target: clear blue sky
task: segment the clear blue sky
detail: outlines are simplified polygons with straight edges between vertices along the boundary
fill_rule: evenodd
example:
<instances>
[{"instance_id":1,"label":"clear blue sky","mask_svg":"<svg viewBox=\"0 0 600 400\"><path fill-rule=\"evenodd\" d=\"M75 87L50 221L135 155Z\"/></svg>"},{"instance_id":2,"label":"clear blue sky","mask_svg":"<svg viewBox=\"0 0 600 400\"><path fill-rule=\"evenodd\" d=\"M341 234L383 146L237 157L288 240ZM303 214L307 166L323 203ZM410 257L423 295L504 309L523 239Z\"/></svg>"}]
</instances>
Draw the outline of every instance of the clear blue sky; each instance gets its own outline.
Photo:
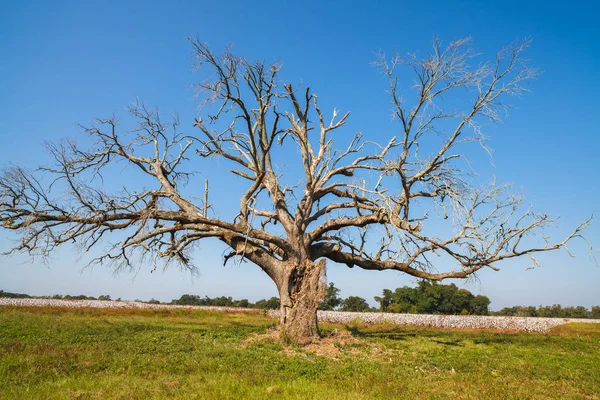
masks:
<instances>
[{"instance_id":1,"label":"clear blue sky","mask_svg":"<svg viewBox=\"0 0 600 400\"><path fill-rule=\"evenodd\" d=\"M483 152L477 161L480 175L515 184L537 208L562 217L560 226L552 232L558 238L600 208L599 160L600 140L600 30L597 22L600 6L592 1L551 2L545 1L389 1L383 2L188 1L25 1L4 2L0 18L0 168L12 163L33 168L47 161L42 142L80 134L78 123L86 124L96 116L121 115L136 96L168 113L179 112L187 130L197 107L191 85L199 78L192 73L192 52L185 36L197 36L217 50L232 43L236 52L246 57L282 61L285 79L310 85L326 107L352 111L349 127L367 134L393 135L385 83L370 64L375 51L425 52L433 34L446 41L470 35L477 49L488 56L514 40L531 35L534 43L528 53L531 63L545 72L531 85L532 93L513 102L516 107L503 124L491 130L494 166L489 164ZM136 276L127 274L116 275L100 267L82 272L76 249L64 247L47 266L36 264L21 256L0 259L0 289L39 295L66 294L109 295L113 297L170 300L185 293L214 296L225 295L253 300L276 295L275 285L255 266L249 264L221 266L222 248L208 242L196 256L201 275L192 282L188 274L175 270L152 274L143 267ZM564 253L541 255L542 268L526 271L529 260L516 260L502 264L502 272L484 271L478 281L461 284L472 291L490 296L493 309L516 304L544 304L585 305L600 304L600 271L581 244L573 244L574 260ZM397 272L366 272L331 264L327 276L342 289L342 296L359 295L370 301L384 289L415 283ZM600 217L586 234L594 244L600 247ZM0 250L8 249L10 236L0 231Z\"/></svg>"}]
</instances>

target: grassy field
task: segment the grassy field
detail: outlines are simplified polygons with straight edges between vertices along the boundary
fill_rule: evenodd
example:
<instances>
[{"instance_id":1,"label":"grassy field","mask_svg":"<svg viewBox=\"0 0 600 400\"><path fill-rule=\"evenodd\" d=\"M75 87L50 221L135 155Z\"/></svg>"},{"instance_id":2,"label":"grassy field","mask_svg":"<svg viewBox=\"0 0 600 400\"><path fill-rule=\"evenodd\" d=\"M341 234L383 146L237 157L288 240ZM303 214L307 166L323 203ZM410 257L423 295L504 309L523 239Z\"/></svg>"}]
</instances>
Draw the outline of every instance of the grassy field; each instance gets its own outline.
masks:
<instances>
[{"instance_id":1,"label":"grassy field","mask_svg":"<svg viewBox=\"0 0 600 400\"><path fill-rule=\"evenodd\" d=\"M272 332L274 320L258 315L227 314L208 311L166 310L131 310L0 307L0 399L92 399L99 398L146 399L178 398L221 399L269 398L280 399L387 399L391 398L538 399L550 398L573 399L600 399L600 324L573 324L556 328L551 334L514 334L474 331L455 331L391 326L339 325L324 324L322 328L328 337L319 344L302 348L283 346L276 341Z\"/></svg>"}]
</instances>

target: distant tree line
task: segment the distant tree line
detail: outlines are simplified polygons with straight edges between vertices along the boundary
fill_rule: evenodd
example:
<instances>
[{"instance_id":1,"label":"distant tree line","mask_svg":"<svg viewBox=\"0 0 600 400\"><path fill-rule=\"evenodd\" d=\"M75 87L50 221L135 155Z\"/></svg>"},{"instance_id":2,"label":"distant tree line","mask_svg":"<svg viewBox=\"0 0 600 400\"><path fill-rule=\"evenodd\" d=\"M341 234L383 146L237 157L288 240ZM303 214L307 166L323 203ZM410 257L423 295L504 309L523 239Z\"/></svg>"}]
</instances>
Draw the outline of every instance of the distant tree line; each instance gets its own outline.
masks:
<instances>
[{"instance_id":1,"label":"distant tree line","mask_svg":"<svg viewBox=\"0 0 600 400\"><path fill-rule=\"evenodd\" d=\"M466 289L460 289L454 284L441 284L436 282L420 281L415 288L404 286L394 290L384 289L381 296L373 297L380 307L371 307L365 299L358 296L340 297L341 290L331 282L328 286L324 298L319 306L319 310L333 310L355 312L378 312L424 314L463 315L485 315L531 317L570 318L587 318L600 319L600 306L592 306L591 310L581 306L569 306L565 307L556 304L551 306L522 306L506 307L499 311L489 312L490 301L488 297L480 295L474 295ZM174 299L169 303L162 303L154 298L148 301L134 300L151 304L167 304L197 306L211 306L234 307L264 309L277 309L281 306L278 296L259 300L253 303L246 299L237 300L230 297L223 296L212 298L206 296L202 297L198 295L184 294L178 299ZM74 300L100 300L111 301L110 295L102 295L97 298L91 296L79 295L30 296L26 294L6 292L0 289L0 298L44 298Z\"/></svg>"},{"instance_id":2,"label":"distant tree line","mask_svg":"<svg viewBox=\"0 0 600 400\"><path fill-rule=\"evenodd\" d=\"M558 318L581 318L585 319L589 318L596 319L600 319L600 306L592 306L590 310L582 306L573 307L573 306L562 307L561 305L556 304L551 306L522 306L506 307L499 311L490 313L493 315L502 316L535 317Z\"/></svg>"},{"instance_id":3,"label":"distant tree line","mask_svg":"<svg viewBox=\"0 0 600 400\"><path fill-rule=\"evenodd\" d=\"M210 306L233 307L249 308L270 309L276 309L280 307L280 300L276 297L272 297L269 299L264 299L260 300L255 303L251 303L248 299L235 300L231 297L222 296L220 297L211 298L207 296L203 297L197 295L185 294L178 299L172 299L171 304L179 305L202 306Z\"/></svg>"},{"instance_id":4,"label":"distant tree line","mask_svg":"<svg viewBox=\"0 0 600 400\"><path fill-rule=\"evenodd\" d=\"M78 295L60 295L56 294L51 297L53 299L75 300L99 300L110 301L112 298L108 295L101 295L97 298L93 297L94 296Z\"/></svg>"},{"instance_id":5,"label":"distant tree line","mask_svg":"<svg viewBox=\"0 0 600 400\"><path fill-rule=\"evenodd\" d=\"M61 295L57 294L50 296L33 296L25 294L19 293L13 293L0 290L0 298L28 298L51 299L74 300L105 300L110 301L111 299L110 295L101 295L97 298L92 296L80 295ZM120 298L115 301L121 301ZM135 301L140 301L139 299Z\"/></svg>"},{"instance_id":6,"label":"distant tree line","mask_svg":"<svg viewBox=\"0 0 600 400\"><path fill-rule=\"evenodd\" d=\"M33 297L26 294L16 293L6 292L2 290L0 290L0 298L29 298Z\"/></svg>"}]
</instances>

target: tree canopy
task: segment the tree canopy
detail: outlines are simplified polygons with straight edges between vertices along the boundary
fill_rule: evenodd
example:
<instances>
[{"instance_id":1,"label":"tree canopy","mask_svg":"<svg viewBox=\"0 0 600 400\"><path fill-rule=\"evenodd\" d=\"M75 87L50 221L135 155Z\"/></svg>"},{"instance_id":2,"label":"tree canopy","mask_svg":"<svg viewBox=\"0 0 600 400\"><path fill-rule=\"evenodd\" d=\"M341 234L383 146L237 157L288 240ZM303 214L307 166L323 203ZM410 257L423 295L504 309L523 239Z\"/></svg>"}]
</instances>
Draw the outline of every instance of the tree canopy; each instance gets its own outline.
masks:
<instances>
[{"instance_id":1,"label":"tree canopy","mask_svg":"<svg viewBox=\"0 0 600 400\"><path fill-rule=\"evenodd\" d=\"M530 42L515 42L488 61L481 60L467 38L444 44L436 38L428 55L378 55L376 64L386 80L396 127L380 144L366 139L361 133L348 134L349 112L334 110L329 118L320 107L317 95L309 88L282 80L280 64L252 60L233 54L229 48L219 55L198 39L191 39L198 69L206 77L196 85L202 103L191 132L184 132L177 116L167 122L157 110L138 102L129 109L133 130L115 116L100 118L83 128L87 140L68 139L46 145L55 162L34 172L18 165L6 168L0 176L0 221L4 228L17 232L19 240L11 251L46 256L63 243L75 243L86 252L112 234L116 239L110 248L92 261L120 268L137 268L141 256L152 261L154 269L174 263L193 269L193 251L199 242L212 237L230 248L223 260L244 259L257 265L276 283L281 301L281 322L287 336L298 339L317 336L316 311L326 291L325 276L326 260L368 270L394 270L425 279L467 278L483 268L498 270L500 261L528 255L536 266L534 254L563 248L590 223L586 220L560 241L537 243L524 239L555 223L555 219L522 206L522 199L507 186L491 183L481 186L474 180L464 153L466 143L477 143L487 150L484 132L486 125L499 122L509 104L506 99L527 92L526 82L539 74L522 55ZM236 178L240 189L239 210L223 214L209 191L208 180L201 199L187 193L186 185L200 186L194 171L210 171L216 160ZM129 166L125 172L137 178L119 191L110 191L102 184L103 174L115 167ZM397 77L407 70L414 78L413 90L404 91ZM288 164L295 164L302 176L283 176ZM440 231L431 220L451 223L450 229Z\"/></svg>"}]
</instances>

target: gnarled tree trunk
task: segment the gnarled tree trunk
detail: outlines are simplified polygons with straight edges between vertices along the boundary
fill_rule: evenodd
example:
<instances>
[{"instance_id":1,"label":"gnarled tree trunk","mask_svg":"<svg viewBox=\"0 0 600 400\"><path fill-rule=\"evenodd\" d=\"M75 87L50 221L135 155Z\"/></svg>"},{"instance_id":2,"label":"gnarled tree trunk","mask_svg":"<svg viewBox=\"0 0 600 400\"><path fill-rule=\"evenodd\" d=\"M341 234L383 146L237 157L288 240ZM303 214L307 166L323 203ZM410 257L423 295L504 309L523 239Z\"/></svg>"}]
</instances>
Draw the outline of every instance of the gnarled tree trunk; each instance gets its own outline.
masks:
<instances>
[{"instance_id":1,"label":"gnarled tree trunk","mask_svg":"<svg viewBox=\"0 0 600 400\"><path fill-rule=\"evenodd\" d=\"M302 344L307 343L319 337L317 314L318 305L324 296L326 287L325 260L321 260L317 262L306 261L290 270L283 280L277 283L281 299L280 320L281 338L296 343Z\"/></svg>"}]
</instances>

